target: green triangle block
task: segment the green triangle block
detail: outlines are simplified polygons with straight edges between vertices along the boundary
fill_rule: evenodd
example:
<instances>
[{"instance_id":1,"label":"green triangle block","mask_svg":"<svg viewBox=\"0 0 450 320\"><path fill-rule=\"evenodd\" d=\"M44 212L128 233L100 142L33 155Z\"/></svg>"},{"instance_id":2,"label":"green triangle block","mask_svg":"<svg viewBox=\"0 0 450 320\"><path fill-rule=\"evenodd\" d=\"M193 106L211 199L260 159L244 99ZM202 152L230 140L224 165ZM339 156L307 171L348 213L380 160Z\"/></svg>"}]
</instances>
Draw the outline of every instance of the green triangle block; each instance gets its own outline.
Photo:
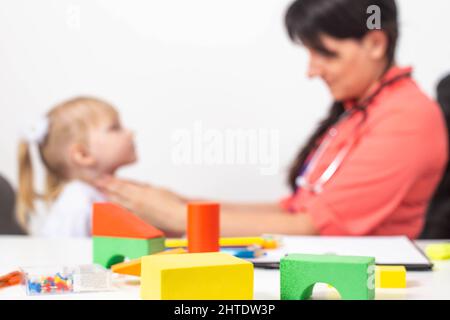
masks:
<instances>
[{"instance_id":1,"label":"green triangle block","mask_svg":"<svg viewBox=\"0 0 450 320\"><path fill-rule=\"evenodd\" d=\"M165 248L165 237L161 237L149 239L123 238L114 237L92 237L93 245L93 262L108 268L117 263L123 262L125 258L136 259L144 256L163 251Z\"/></svg>"}]
</instances>

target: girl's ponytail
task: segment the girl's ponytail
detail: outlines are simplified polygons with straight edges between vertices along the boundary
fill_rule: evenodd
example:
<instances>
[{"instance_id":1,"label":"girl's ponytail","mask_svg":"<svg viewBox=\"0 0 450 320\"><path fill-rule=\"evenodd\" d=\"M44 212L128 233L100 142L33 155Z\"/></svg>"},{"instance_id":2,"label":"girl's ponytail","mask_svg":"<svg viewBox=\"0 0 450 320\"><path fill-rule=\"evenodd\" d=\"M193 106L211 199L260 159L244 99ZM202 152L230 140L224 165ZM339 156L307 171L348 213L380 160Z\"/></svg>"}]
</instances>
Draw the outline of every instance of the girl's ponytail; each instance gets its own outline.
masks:
<instances>
[{"instance_id":1,"label":"girl's ponytail","mask_svg":"<svg viewBox=\"0 0 450 320\"><path fill-rule=\"evenodd\" d=\"M36 192L35 194L33 179L34 179L31 158L31 154L29 145L30 144L24 141L20 141L18 150L19 180L18 178L19 183L17 201L17 211L16 209L17 220L23 229L27 230L28 214L34 210L34 201L36 198Z\"/></svg>"},{"instance_id":2,"label":"girl's ponytail","mask_svg":"<svg viewBox=\"0 0 450 320\"><path fill-rule=\"evenodd\" d=\"M56 174L55 174L49 170L47 170L46 179L45 192L43 196L44 200L48 203L50 203L55 200L55 199L58 195L62 189L66 181L60 176Z\"/></svg>"}]
</instances>

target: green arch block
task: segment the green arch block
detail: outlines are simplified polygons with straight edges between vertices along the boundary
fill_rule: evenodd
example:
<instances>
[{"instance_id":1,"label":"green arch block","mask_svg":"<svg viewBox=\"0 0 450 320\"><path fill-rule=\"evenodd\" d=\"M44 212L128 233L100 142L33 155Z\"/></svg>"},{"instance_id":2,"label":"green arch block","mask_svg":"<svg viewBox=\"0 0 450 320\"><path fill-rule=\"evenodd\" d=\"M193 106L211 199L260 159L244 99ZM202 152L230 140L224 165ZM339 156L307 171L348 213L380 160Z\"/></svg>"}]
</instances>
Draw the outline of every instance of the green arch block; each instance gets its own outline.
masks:
<instances>
[{"instance_id":1,"label":"green arch block","mask_svg":"<svg viewBox=\"0 0 450 320\"><path fill-rule=\"evenodd\" d=\"M311 298L315 283L326 283L334 287L340 293L342 300L372 300L375 296L375 260L373 257L351 256L323 255L290 254L280 260L280 292L282 300L302 300Z\"/></svg>"}]
</instances>

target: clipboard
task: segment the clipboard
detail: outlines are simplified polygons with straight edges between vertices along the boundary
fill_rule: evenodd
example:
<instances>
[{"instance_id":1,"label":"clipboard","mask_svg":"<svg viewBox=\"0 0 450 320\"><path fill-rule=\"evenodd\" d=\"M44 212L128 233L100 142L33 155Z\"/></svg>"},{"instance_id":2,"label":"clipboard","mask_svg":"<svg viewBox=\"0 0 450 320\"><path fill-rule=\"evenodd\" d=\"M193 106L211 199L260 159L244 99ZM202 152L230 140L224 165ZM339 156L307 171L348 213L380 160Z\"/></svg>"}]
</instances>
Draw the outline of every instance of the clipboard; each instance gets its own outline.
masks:
<instances>
[{"instance_id":1,"label":"clipboard","mask_svg":"<svg viewBox=\"0 0 450 320\"><path fill-rule=\"evenodd\" d=\"M404 266L409 271L428 271L432 270L433 265L420 248L405 236L392 236L346 237L306 236L277 236L282 239L282 243L279 248L271 250L267 250L265 256L252 259L247 259L253 263L255 268L274 269L278 269L280 259L287 254L293 253L316 254L331 254L353 256L374 256L377 265Z\"/></svg>"}]
</instances>

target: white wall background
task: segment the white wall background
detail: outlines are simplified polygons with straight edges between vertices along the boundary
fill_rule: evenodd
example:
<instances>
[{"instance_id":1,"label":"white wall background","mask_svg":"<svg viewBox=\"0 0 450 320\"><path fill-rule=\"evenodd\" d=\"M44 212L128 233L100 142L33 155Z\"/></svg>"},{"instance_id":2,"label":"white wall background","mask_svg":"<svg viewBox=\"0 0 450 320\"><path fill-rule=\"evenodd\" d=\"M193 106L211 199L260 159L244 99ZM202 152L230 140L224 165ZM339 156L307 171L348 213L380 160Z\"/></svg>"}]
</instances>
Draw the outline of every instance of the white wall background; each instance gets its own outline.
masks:
<instances>
[{"instance_id":1,"label":"white wall background","mask_svg":"<svg viewBox=\"0 0 450 320\"><path fill-rule=\"evenodd\" d=\"M105 98L117 106L121 113L125 125L135 130L139 157L138 163L121 171L119 175L169 187L188 195L238 200L274 200L288 191L285 182L286 169L301 144L331 103L327 90L318 80L310 81L305 77L307 57L304 51L289 42L283 26L283 14L291 0L79 0L0 0L0 172L16 184L16 161L17 133L26 120L44 113L57 102L78 94L89 94ZM268 128L278 130L280 137L278 153L280 169L277 175L261 175L260 165L176 165L172 159L172 134L179 129L193 130L195 121L201 121L205 129L251 129ZM450 29L450 0L400 0L399 4L401 17L401 36L398 55L399 64L414 66L417 80L427 93L434 96L434 89L439 78L450 71L450 42L448 36Z\"/></svg>"}]
</instances>

